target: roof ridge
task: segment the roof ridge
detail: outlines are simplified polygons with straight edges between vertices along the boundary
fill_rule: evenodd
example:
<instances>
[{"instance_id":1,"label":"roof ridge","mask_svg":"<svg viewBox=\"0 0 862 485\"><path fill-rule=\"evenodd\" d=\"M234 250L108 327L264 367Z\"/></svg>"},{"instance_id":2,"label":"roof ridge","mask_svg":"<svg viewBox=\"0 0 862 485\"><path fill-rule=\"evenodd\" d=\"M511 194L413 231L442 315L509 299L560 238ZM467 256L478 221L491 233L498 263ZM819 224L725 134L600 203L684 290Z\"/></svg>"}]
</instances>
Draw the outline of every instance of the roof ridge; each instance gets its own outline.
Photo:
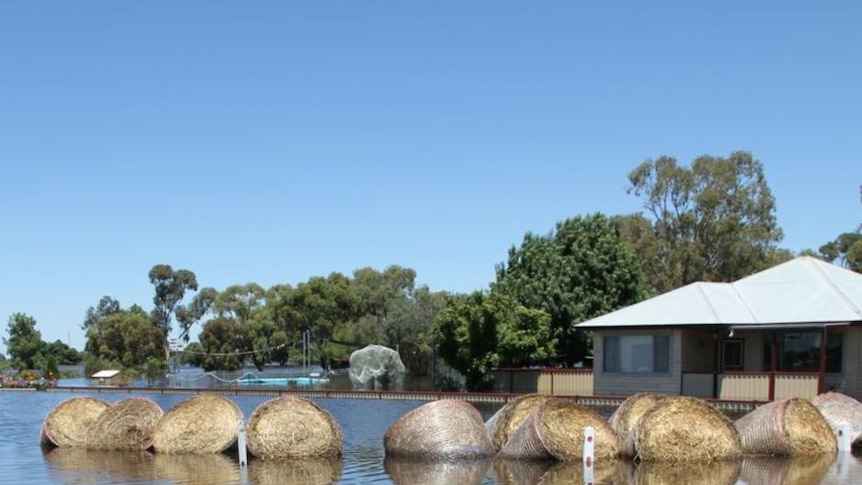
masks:
<instances>
[{"instance_id":1,"label":"roof ridge","mask_svg":"<svg viewBox=\"0 0 862 485\"><path fill-rule=\"evenodd\" d=\"M854 305L852 301L829 276L819 264L832 264L823 262L815 258L811 258L805 261L809 261L809 266L813 267L814 271L819 278L826 283L826 284L852 312L862 317L862 310Z\"/></svg>"},{"instance_id":2,"label":"roof ridge","mask_svg":"<svg viewBox=\"0 0 862 485\"><path fill-rule=\"evenodd\" d=\"M738 280L728 284L751 318L753 322L758 324L762 322L760 320L757 316L743 296L739 291L736 285L737 282L742 280Z\"/></svg>"},{"instance_id":3,"label":"roof ridge","mask_svg":"<svg viewBox=\"0 0 862 485\"><path fill-rule=\"evenodd\" d=\"M724 323L723 320L718 313L708 295L704 290L704 282L696 282L695 284L698 291L706 302L710 312L718 323Z\"/></svg>"}]
</instances>

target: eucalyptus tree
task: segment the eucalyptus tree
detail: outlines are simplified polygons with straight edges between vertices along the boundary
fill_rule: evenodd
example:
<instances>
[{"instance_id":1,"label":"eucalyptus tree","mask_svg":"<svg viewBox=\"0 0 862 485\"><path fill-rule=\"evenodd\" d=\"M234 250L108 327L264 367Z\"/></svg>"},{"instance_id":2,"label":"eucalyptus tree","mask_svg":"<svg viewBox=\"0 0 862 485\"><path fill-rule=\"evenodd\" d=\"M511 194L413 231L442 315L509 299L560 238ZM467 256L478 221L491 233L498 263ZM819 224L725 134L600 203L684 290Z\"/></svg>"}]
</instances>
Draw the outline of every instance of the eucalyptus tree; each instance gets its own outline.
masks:
<instances>
[{"instance_id":1,"label":"eucalyptus tree","mask_svg":"<svg viewBox=\"0 0 862 485\"><path fill-rule=\"evenodd\" d=\"M823 245L819 249L819 256L829 262L833 262L843 267L862 273L862 224L860 224L855 231L842 233L833 240ZM862 198L862 187L860 187L860 198Z\"/></svg>"},{"instance_id":2,"label":"eucalyptus tree","mask_svg":"<svg viewBox=\"0 0 862 485\"><path fill-rule=\"evenodd\" d=\"M3 341L11 360L11 367L21 370L30 369L36 369L38 365L44 358L43 352L45 345L41 337L41 333L36 327L37 322L33 317L24 313L15 313L10 316L7 326L8 337L4 337Z\"/></svg>"},{"instance_id":3,"label":"eucalyptus tree","mask_svg":"<svg viewBox=\"0 0 862 485\"><path fill-rule=\"evenodd\" d=\"M197 291L198 285L195 274L191 271L184 269L174 270L169 264L158 264L149 269L149 279L154 288L155 294L153 298L154 308L151 313L151 318L161 331L165 342L165 360L169 362L170 358L168 343L169 336L172 329L172 321L175 310L188 291Z\"/></svg>"},{"instance_id":4,"label":"eucalyptus tree","mask_svg":"<svg viewBox=\"0 0 862 485\"><path fill-rule=\"evenodd\" d=\"M643 162L629 174L629 193L642 198L645 213L617 219L627 243L641 261L648 282L656 292L665 292L696 281L733 281L765 268L789 256L788 252L779 250L776 245L784 237L775 215L775 200L767 183L763 165L748 152L736 151L726 158L707 156L697 157L689 167L680 166L674 158L665 156Z\"/></svg>"}]
</instances>

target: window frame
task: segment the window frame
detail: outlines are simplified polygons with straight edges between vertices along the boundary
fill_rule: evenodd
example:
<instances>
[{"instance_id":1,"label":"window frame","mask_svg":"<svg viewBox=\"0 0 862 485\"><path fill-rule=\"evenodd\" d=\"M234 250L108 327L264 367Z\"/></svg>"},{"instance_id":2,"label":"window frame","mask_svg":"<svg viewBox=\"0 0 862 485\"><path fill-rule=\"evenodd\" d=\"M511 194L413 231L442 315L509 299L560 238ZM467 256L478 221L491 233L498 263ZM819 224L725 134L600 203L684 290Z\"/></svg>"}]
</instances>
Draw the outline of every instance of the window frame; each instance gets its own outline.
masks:
<instances>
[{"instance_id":1,"label":"window frame","mask_svg":"<svg viewBox=\"0 0 862 485\"><path fill-rule=\"evenodd\" d=\"M731 339L723 339L721 342L721 365L722 371L743 371L745 368L745 343L744 339L736 338ZM726 347L729 345L739 345L739 363L734 365L728 365L727 359L728 353Z\"/></svg>"},{"instance_id":2,"label":"window frame","mask_svg":"<svg viewBox=\"0 0 862 485\"><path fill-rule=\"evenodd\" d=\"M603 345L602 372L606 374L644 376L671 376L673 372L672 362L673 332L661 332L659 333L647 333L604 335L602 338ZM626 371L620 370L622 366L620 345L621 339L629 337L650 337L651 353L651 372ZM659 360L655 350L665 348L665 354L663 362ZM616 348L613 352L609 352L609 341L614 339L617 341ZM608 370L609 357L617 359L612 367L612 370ZM663 344L657 344L657 338L667 339ZM656 372L656 367L663 367L665 368Z\"/></svg>"}]
</instances>

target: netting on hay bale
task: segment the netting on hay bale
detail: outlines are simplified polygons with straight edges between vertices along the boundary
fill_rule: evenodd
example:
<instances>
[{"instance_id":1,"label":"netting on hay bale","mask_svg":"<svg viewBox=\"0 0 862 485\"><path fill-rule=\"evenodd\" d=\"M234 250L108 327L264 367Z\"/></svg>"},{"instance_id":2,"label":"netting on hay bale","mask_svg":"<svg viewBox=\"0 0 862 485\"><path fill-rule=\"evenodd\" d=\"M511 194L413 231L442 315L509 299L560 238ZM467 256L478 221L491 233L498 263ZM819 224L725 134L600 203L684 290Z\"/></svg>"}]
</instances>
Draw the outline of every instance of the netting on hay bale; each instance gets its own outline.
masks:
<instances>
[{"instance_id":1,"label":"netting on hay bale","mask_svg":"<svg viewBox=\"0 0 862 485\"><path fill-rule=\"evenodd\" d=\"M657 485L733 485L737 483L741 468L741 460L723 460L706 463L676 463L669 467L667 463L659 462L641 462L635 466L633 480L629 483Z\"/></svg>"},{"instance_id":2,"label":"netting on hay bale","mask_svg":"<svg viewBox=\"0 0 862 485\"><path fill-rule=\"evenodd\" d=\"M354 387L372 389L400 389L403 385L403 381L406 370L398 352L390 348L379 345L369 345L350 354L349 363L349 377Z\"/></svg>"},{"instance_id":3,"label":"netting on hay bale","mask_svg":"<svg viewBox=\"0 0 862 485\"><path fill-rule=\"evenodd\" d=\"M158 404L148 398L134 397L118 401L101 413L89 432L87 439L87 446L92 449L115 450L146 450L152 446L153 433L157 423L164 413Z\"/></svg>"},{"instance_id":4,"label":"netting on hay bale","mask_svg":"<svg viewBox=\"0 0 862 485\"><path fill-rule=\"evenodd\" d=\"M429 461L386 456L384 460L384 470L395 485L435 485L439 484L478 485L484 478L493 460L490 458L478 460L443 461L435 460Z\"/></svg>"},{"instance_id":5,"label":"netting on hay bale","mask_svg":"<svg viewBox=\"0 0 862 485\"><path fill-rule=\"evenodd\" d=\"M249 465L249 471L250 483L257 485L328 485L336 482L342 477L343 465L341 458L306 458L294 460L253 460Z\"/></svg>"},{"instance_id":6,"label":"netting on hay bale","mask_svg":"<svg viewBox=\"0 0 862 485\"><path fill-rule=\"evenodd\" d=\"M255 409L249 420L247 430L247 446L250 453L257 457L267 459L296 459L330 457L340 457L342 453L343 439L341 426L328 411L307 399L290 396L283 396L263 402Z\"/></svg>"},{"instance_id":7,"label":"netting on hay bale","mask_svg":"<svg viewBox=\"0 0 862 485\"><path fill-rule=\"evenodd\" d=\"M75 397L64 401L53 408L46 417L42 424L40 432L40 445L48 447L85 447L88 433L91 428L103 411L111 405L103 400L90 397Z\"/></svg>"},{"instance_id":8,"label":"netting on hay bale","mask_svg":"<svg viewBox=\"0 0 862 485\"><path fill-rule=\"evenodd\" d=\"M609 424L620 438L622 446L621 455L627 457L634 457L636 452L635 450L633 432L644 415L666 395L655 393L645 392L632 395L625 400L621 404L614 412L609 420Z\"/></svg>"},{"instance_id":9,"label":"netting on hay bale","mask_svg":"<svg viewBox=\"0 0 862 485\"><path fill-rule=\"evenodd\" d=\"M389 427L384 436L384 448L387 456L410 457L422 459L469 459L489 457L492 453L492 445L479 412L474 406L467 402L452 400L440 400L425 404L405 414Z\"/></svg>"},{"instance_id":10,"label":"netting on hay bale","mask_svg":"<svg viewBox=\"0 0 862 485\"><path fill-rule=\"evenodd\" d=\"M558 398L552 398L542 403L531 411L523 422L502 447L498 456L505 458L552 459L563 461L581 460L583 455L584 429L591 426L595 431L594 457L598 461L619 457L621 445L618 437L601 415L588 407Z\"/></svg>"},{"instance_id":11,"label":"netting on hay bale","mask_svg":"<svg viewBox=\"0 0 862 485\"><path fill-rule=\"evenodd\" d=\"M747 454L791 456L809 456L837 452L837 443L832 431L820 412L811 402L800 398L789 398L776 401L760 406L739 419L734 423L740 434L743 452Z\"/></svg>"},{"instance_id":12,"label":"netting on hay bale","mask_svg":"<svg viewBox=\"0 0 862 485\"><path fill-rule=\"evenodd\" d=\"M826 484L824 480L835 459L835 455L821 455L819 456L780 457L747 457L741 461L740 479L748 485L799 484ZM846 483L858 483L858 475L856 478Z\"/></svg>"},{"instance_id":13,"label":"netting on hay bale","mask_svg":"<svg viewBox=\"0 0 862 485\"><path fill-rule=\"evenodd\" d=\"M220 483L240 483L239 471L235 461L225 454L156 454L152 460L157 479L171 483L190 485L208 485Z\"/></svg>"},{"instance_id":14,"label":"netting on hay bale","mask_svg":"<svg viewBox=\"0 0 862 485\"><path fill-rule=\"evenodd\" d=\"M518 428L523 422L532 410L551 398L550 396L534 394L529 394L521 396L507 403L502 407L485 423L486 429L490 437L495 450L499 451L510 437Z\"/></svg>"},{"instance_id":15,"label":"netting on hay bale","mask_svg":"<svg viewBox=\"0 0 862 485\"><path fill-rule=\"evenodd\" d=\"M851 397L839 392L828 392L816 396L812 401L821 413L832 430L837 440L839 429L843 423L849 425L851 432L850 441L854 447L862 447L862 403Z\"/></svg>"},{"instance_id":16,"label":"netting on hay bale","mask_svg":"<svg viewBox=\"0 0 862 485\"><path fill-rule=\"evenodd\" d=\"M195 454L220 453L235 445L238 434L238 423L243 417L241 410L234 402L224 396L203 394L183 401L172 408L158 421L153 434L153 445L157 453Z\"/></svg>"},{"instance_id":17,"label":"netting on hay bale","mask_svg":"<svg viewBox=\"0 0 862 485\"><path fill-rule=\"evenodd\" d=\"M691 462L706 462L717 460L737 458L741 456L741 440L738 432L729 418L701 399L685 396L670 396L659 401L643 416L634 432L634 441L637 457L646 461Z\"/></svg>"}]
</instances>

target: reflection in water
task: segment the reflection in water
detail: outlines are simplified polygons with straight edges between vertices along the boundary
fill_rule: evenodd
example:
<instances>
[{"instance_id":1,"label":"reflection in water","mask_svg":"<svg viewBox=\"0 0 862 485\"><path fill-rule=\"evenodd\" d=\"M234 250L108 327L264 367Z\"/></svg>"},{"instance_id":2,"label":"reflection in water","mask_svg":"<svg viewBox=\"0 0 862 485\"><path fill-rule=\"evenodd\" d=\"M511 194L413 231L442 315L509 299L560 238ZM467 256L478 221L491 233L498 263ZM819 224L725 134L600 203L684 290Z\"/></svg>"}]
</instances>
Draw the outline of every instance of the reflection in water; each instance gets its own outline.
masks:
<instances>
[{"instance_id":1,"label":"reflection in water","mask_svg":"<svg viewBox=\"0 0 862 485\"><path fill-rule=\"evenodd\" d=\"M81 448L55 448L44 453L44 459L55 482L81 484L100 484L105 482L106 477L113 481L120 483L147 483L156 480L156 475L153 464L153 455L146 452L130 451L89 450Z\"/></svg>"},{"instance_id":2,"label":"reflection in water","mask_svg":"<svg viewBox=\"0 0 862 485\"><path fill-rule=\"evenodd\" d=\"M791 458L757 457L743 459L741 477L748 485L795 485L820 484L835 459L835 455L830 454L816 457L797 457Z\"/></svg>"},{"instance_id":3,"label":"reflection in water","mask_svg":"<svg viewBox=\"0 0 862 485\"><path fill-rule=\"evenodd\" d=\"M239 483L239 470L238 463L227 456L222 454L201 454L193 455L157 454L152 458L158 478L168 480L173 483L193 485L203 485Z\"/></svg>"},{"instance_id":4,"label":"reflection in water","mask_svg":"<svg viewBox=\"0 0 862 485\"><path fill-rule=\"evenodd\" d=\"M655 462L641 462L634 468L634 479L632 483L640 485L675 485L679 484L694 485L730 485L735 484L740 473L741 463L738 459L729 461L719 461L708 463L677 463Z\"/></svg>"},{"instance_id":5,"label":"reflection in water","mask_svg":"<svg viewBox=\"0 0 862 485\"><path fill-rule=\"evenodd\" d=\"M581 461L567 462L499 459L494 461L494 472L496 483L503 485L559 485L573 483L584 483L584 467ZM593 484L627 484L631 482L630 477L631 462L624 460L603 460L595 463L593 471Z\"/></svg>"},{"instance_id":6,"label":"reflection in water","mask_svg":"<svg viewBox=\"0 0 862 485\"><path fill-rule=\"evenodd\" d=\"M309 459L285 460L272 460L254 459L249 464L249 476L253 485L329 485L341 477L343 464L341 459L307 458Z\"/></svg>"},{"instance_id":7,"label":"reflection in water","mask_svg":"<svg viewBox=\"0 0 862 485\"><path fill-rule=\"evenodd\" d=\"M838 456L836 460L828 470L821 483L824 485L848 485L862 483L862 458L847 454L843 454Z\"/></svg>"},{"instance_id":8,"label":"reflection in water","mask_svg":"<svg viewBox=\"0 0 862 485\"><path fill-rule=\"evenodd\" d=\"M384 467L385 471L396 485L435 485L462 484L467 485L480 483L491 464L491 459L445 461L419 461L388 456L384 460Z\"/></svg>"}]
</instances>

